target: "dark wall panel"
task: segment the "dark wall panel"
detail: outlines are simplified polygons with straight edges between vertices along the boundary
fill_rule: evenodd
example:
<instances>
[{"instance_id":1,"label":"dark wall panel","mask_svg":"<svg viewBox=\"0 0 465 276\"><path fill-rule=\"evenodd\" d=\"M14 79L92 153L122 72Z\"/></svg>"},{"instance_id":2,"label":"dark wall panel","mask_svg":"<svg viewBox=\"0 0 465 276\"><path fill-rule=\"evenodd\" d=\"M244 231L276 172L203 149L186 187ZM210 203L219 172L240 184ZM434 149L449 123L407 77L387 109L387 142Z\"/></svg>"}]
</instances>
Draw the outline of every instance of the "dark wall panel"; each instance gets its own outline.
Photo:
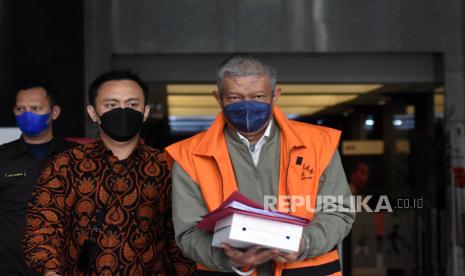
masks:
<instances>
[{"instance_id":1,"label":"dark wall panel","mask_svg":"<svg viewBox=\"0 0 465 276\"><path fill-rule=\"evenodd\" d=\"M366 54L269 54L263 55L272 62L277 69L279 82L328 83L430 83L443 81L442 68L442 56L433 54L384 54L368 53ZM160 54L158 55L114 55L112 61L112 68L130 68L139 73L148 81L161 82L215 82L215 72L217 65L228 55L222 54L212 55L188 54Z\"/></svg>"},{"instance_id":2,"label":"dark wall panel","mask_svg":"<svg viewBox=\"0 0 465 276\"><path fill-rule=\"evenodd\" d=\"M7 54L6 64L2 65L6 68L8 79L1 83L2 93L8 102L8 106L2 100L2 106L8 107L8 112L2 118L1 125L14 125L14 118L11 112L11 107L14 103L15 86L22 80L29 79L47 79L55 86L59 94L58 101L61 105L63 110L62 115L59 119L55 128L58 134L66 136L76 136L83 135L84 122L83 117L83 46L83 3L79 1L25 1L4 1L3 7L8 15L6 21L6 39L1 41L5 48L2 52Z\"/></svg>"},{"instance_id":3,"label":"dark wall panel","mask_svg":"<svg viewBox=\"0 0 465 276\"><path fill-rule=\"evenodd\" d=\"M6 6L7 0L0 0L0 108L0 125L4 125L11 124L11 108L9 108L11 104L11 98L8 93L7 88L8 88L7 84L9 77L9 70L8 66L9 62L9 56L7 52L7 44L9 33L8 23L9 19L9 14Z\"/></svg>"},{"instance_id":4,"label":"dark wall panel","mask_svg":"<svg viewBox=\"0 0 465 276\"><path fill-rule=\"evenodd\" d=\"M292 53L305 52L432 52L442 51L445 45L444 28L449 25L448 18L457 18L456 11L450 8L449 1L425 0L350 0L254 0L223 1L211 0L144 0L133 2L122 0L114 0L112 4L112 32L114 39L114 53L121 54L174 53L206 53L245 52L288 52Z\"/></svg>"}]
</instances>

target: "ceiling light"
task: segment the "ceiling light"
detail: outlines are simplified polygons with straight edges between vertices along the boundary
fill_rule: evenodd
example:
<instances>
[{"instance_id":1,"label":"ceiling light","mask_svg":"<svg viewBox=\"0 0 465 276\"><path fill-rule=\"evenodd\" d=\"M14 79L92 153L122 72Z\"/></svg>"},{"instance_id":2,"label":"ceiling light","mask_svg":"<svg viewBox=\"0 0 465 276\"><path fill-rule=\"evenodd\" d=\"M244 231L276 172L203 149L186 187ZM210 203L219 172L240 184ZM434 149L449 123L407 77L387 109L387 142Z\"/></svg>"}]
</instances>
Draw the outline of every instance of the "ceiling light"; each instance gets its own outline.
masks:
<instances>
[{"instance_id":1,"label":"ceiling light","mask_svg":"<svg viewBox=\"0 0 465 276\"><path fill-rule=\"evenodd\" d=\"M366 120L365 121L365 125L368 126L373 126L375 123L373 119L368 119Z\"/></svg>"},{"instance_id":2,"label":"ceiling light","mask_svg":"<svg viewBox=\"0 0 465 276\"><path fill-rule=\"evenodd\" d=\"M393 121L393 125L396 126L401 126L402 124L402 120L398 119L396 119Z\"/></svg>"}]
</instances>

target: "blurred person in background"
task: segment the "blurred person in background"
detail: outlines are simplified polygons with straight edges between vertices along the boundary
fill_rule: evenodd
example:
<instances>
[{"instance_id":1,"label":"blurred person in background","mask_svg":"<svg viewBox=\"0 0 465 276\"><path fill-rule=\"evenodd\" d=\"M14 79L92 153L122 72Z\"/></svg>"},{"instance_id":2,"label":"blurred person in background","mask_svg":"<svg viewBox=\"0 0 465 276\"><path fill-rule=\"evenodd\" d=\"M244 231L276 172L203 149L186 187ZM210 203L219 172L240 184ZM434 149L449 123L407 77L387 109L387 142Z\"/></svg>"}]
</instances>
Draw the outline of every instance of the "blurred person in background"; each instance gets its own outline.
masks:
<instances>
[{"instance_id":1,"label":"blurred person in background","mask_svg":"<svg viewBox=\"0 0 465 276\"><path fill-rule=\"evenodd\" d=\"M357 161L354 166L350 169L349 180L349 184L351 191L353 195L357 195L361 194L366 190L369 178L369 167L367 163L363 161Z\"/></svg>"}]
</instances>

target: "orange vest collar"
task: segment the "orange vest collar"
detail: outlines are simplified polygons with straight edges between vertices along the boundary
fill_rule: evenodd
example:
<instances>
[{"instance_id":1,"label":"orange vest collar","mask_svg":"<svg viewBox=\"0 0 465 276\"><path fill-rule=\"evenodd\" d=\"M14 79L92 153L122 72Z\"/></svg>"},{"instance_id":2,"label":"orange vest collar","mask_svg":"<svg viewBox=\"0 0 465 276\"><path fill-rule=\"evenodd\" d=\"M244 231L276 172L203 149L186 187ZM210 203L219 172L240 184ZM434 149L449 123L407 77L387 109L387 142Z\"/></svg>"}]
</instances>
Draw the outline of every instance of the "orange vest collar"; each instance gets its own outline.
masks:
<instances>
[{"instance_id":1,"label":"orange vest collar","mask_svg":"<svg viewBox=\"0 0 465 276\"><path fill-rule=\"evenodd\" d=\"M216 117L213 123L206 131L198 145L193 151L193 154L203 156L215 156L215 150L218 149L218 144L225 143L224 132L223 134L225 124L225 120L223 112L220 112Z\"/></svg>"},{"instance_id":2,"label":"orange vest collar","mask_svg":"<svg viewBox=\"0 0 465 276\"><path fill-rule=\"evenodd\" d=\"M286 147L290 149L296 147L305 147L305 145L301 140L297 134L295 132L293 127L291 127L289 122L286 116L281 110L279 107L275 106L273 110L274 119L275 119L281 130L281 134L286 138L284 140L286 144Z\"/></svg>"}]
</instances>

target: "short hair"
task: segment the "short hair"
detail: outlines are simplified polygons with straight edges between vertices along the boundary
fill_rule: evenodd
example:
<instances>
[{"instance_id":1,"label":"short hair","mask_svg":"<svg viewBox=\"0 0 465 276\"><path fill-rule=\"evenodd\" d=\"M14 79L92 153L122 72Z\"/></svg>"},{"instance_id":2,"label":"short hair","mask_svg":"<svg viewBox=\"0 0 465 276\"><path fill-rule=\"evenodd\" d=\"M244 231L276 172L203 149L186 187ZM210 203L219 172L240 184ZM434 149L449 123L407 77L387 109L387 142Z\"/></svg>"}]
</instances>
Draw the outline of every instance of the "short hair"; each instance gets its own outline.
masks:
<instances>
[{"instance_id":1,"label":"short hair","mask_svg":"<svg viewBox=\"0 0 465 276\"><path fill-rule=\"evenodd\" d=\"M129 70L112 70L99 75L90 85L88 91L89 102L93 105L98 94L98 91L103 84L109 81L120 80L131 80L136 82L141 88L143 92L145 104L147 104L148 92L148 87L142 78L137 75Z\"/></svg>"},{"instance_id":2,"label":"short hair","mask_svg":"<svg viewBox=\"0 0 465 276\"><path fill-rule=\"evenodd\" d=\"M45 90L47 99L48 99L50 106L51 107L52 107L56 104L56 100L57 94L55 89L51 83L45 80L24 80L19 83L16 88L16 97L20 91L25 90L36 88L42 88Z\"/></svg>"},{"instance_id":3,"label":"short hair","mask_svg":"<svg viewBox=\"0 0 465 276\"><path fill-rule=\"evenodd\" d=\"M235 77L250 76L268 76L269 80L273 93L276 85L277 79L277 73L275 69L269 62L262 58L255 55L247 54L235 54L228 57L221 63L217 69L217 84L221 97L223 93L223 81L225 77L231 76Z\"/></svg>"}]
</instances>

